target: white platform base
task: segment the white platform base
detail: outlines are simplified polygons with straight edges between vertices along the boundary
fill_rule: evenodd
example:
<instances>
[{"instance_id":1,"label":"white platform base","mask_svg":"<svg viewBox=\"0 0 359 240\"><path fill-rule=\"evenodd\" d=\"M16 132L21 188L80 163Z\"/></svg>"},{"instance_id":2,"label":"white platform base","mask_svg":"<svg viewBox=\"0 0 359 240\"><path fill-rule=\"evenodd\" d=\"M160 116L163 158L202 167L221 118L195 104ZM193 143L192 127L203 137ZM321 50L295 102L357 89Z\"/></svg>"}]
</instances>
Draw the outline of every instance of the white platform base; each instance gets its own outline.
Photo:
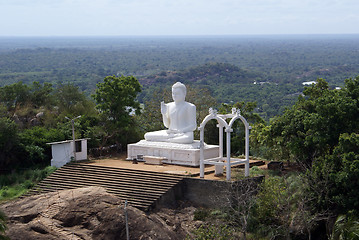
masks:
<instances>
[{"instance_id":1,"label":"white platform base","mask_svg":"<svg viewBox=\"0 0 359 240\"><path fill-rule=\"evenodd\" d=\"M164 157L168 160L164 160L163 163L180 165L193 166L199 166L200 162L200 156L199 141L195 141L191 144L182 144L163 142L156 142L141 140L140 142L132 144L128 144L128 159L133 159L137 157L137 155L149 156ZM204 155L205 159L210 158L214 158L219 156L219 146L215 145L205 145L204 151Z\"/></svg>"}]
</instances>

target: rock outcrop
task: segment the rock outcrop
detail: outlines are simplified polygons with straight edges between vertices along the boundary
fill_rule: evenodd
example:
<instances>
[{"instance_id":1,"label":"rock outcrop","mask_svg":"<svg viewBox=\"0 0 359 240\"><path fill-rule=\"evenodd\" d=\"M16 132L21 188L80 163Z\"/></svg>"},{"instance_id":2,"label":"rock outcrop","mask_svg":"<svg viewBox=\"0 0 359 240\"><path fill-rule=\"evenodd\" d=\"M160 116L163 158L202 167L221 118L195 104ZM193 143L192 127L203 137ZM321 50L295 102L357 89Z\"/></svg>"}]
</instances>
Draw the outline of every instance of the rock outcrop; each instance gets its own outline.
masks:
<instances>
[{"instance_id":1,"label":"rock outcrop","mask_svg":"<svg viewBox=\"0 0 359 240\"><path fill-rule=\"evenodd\" d=\"M33 196L9 202L1 205L0 208L8 216L8 229L6 233L12 240L21 239L90 239L126 239L126 232L124 202L117 197L106 192L104 188L98 187L89 187L70 190L66 190ZM193 218L194 208L188 207L185 213L182 212L177 215L175 210L148 214L130 206L127 207L130 239L184 239L189 232L188 224Z\"/></svg>"}]
</instances>

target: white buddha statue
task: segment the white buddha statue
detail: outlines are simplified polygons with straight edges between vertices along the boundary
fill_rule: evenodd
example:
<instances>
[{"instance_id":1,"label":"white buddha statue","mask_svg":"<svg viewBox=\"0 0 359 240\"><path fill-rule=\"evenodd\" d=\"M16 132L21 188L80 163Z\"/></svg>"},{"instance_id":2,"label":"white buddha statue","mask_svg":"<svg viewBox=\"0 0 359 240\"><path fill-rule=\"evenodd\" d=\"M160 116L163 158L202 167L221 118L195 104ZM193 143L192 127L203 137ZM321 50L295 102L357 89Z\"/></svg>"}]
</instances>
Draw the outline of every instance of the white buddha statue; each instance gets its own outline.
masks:
<instances>
[{"instance_id":1,"label":"white buddha statue","mask_svg":"<svg viewBox=\"0 0 359 240\"><path fill-rule=\"evenodd\" d=\"M163 117L163 122L165 127L169 129L145 133L145 140L150 141L167 142L180 143L185 144L192 143L194 139L193 132L197 127L196 118L196 106L192 104L185 101L186 93L186 88L184 84L177 82L172 87L172 94L173 102L166 104L163 102L161 102L161 113Z\"/></svg>"}]
</instances>

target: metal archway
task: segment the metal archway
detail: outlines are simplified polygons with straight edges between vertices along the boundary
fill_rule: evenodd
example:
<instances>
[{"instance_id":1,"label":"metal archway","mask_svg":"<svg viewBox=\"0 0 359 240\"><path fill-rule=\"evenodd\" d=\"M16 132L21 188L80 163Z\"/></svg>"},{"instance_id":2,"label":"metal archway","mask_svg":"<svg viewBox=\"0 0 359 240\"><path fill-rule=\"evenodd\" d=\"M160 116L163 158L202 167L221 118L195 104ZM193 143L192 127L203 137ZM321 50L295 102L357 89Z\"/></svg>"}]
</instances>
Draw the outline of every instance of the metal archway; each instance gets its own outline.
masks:
<instances>
[{"instance_id":1,"label":"metal archway","mask_svg":"<svg viewBox=\"0 0 359 240\"><path fill-rule=\"evenodd\" d=\"M199 129L200 131L200 177L204 179L204 172L205 164L216 165L216 174L221 167L223 173L223 166L226 166L226 179L229 180L231 179L231 166L244 163L245 165L245 177L249 176L249 133L250 127L248 123L244 117L240 115L240 110L233 108L231 114L218 115L216 111L210 108L210 114L206 116L200 125ZM219 157L214 158L210 159L204 159L204 129L209 120L213 120L213 119L217 120L218 124L219 132ZM237 119L241 119L245 127L245 159L230 158L231 152L230 144L231 142L231 137L230 133L233 131L232 127L234 123ZM226 135L226 159L223 156L223 129L225 129ZM225 120L231 118L229 125Z\"/></svg>"}]
</instances>

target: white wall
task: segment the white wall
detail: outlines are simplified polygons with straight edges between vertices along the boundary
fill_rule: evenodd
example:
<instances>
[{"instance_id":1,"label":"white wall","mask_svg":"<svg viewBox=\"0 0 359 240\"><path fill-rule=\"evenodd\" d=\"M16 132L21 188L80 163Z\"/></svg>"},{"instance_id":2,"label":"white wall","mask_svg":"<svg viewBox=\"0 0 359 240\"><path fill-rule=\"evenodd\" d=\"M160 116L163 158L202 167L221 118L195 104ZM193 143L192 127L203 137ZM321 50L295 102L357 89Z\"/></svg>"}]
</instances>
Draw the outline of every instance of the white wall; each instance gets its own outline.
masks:
<instances>
[{"instance_id":1,"label":"white wall","mask_svg":"<svg viewBox=\"0 0 359 240\"><path fill-rule=\"evenodd\" d=\"M60 167L61 167L72 160L74 156L74 150L73 142L69 140L67 141L52 143L48 143L51 145L52 149L52 153L51 166ZM76 160L86 160L87 158L87 139L82 139L77 141L81 141L81 152L76 152Z\"/></svg>"},{"instance_id":2,"label":"white wall","mask_svg":"<svg viewBox=\"0 0 359 240\"><path fill-rule=\"evenodd\" d=\"M87 139L83 139L82 141L81 139L81 150L83 151L79 152L76 152L76 160L86 160L87 158ZM70 147L74 148L72 146ZM72 145L74 144L70 144Z\"/></svg>"},{"instance_id":3,"label":"white wall","mask_svg":"<svg viewBox=\"0 0 359 240\"><path fill-rule=\"evenodd\" d=\"M73 157L72 144L72 142L65 142L67 143L55 144L51 145L52 147L52 153L51 166L60 167L71 161L71 157Z\"/></svg>"}]
</instances>

